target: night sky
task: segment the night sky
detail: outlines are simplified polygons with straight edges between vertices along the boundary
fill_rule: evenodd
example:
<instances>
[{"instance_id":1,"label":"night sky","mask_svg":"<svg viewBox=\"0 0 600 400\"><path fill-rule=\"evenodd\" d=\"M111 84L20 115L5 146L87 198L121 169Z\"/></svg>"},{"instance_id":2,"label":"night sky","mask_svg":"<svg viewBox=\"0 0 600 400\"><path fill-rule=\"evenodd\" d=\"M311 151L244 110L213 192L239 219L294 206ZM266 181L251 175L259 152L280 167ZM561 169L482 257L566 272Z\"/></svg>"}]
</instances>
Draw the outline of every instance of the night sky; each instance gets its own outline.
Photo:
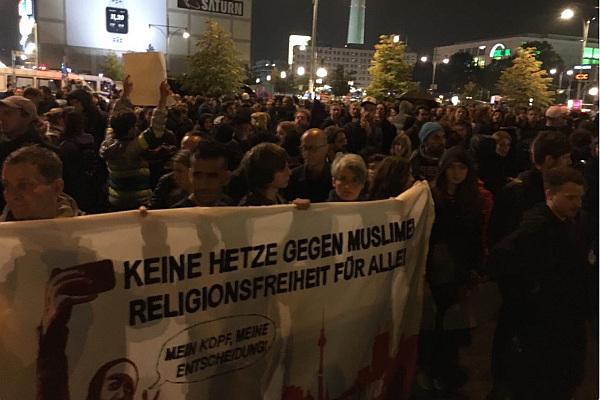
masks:
<instances>
[{"instance_id":1,"label":"night sky","mask_svg":"<svg viewBox=\"0 0 600 400\"><path fill-rule=\"evenodd\" d=\"M583 31L582 22L576 18L566 21L559 19L560 13L569 3L563 0L431 0L427 1L411 0L367 0L365 45L374 45L381 34L399 33L403 40L408 34L408 44L415 52L431 54L433 47L463 41L498 37L522 33L548 33L581 36ZM293 34L310 35L312 19L312 0L253 0L253 24L252 55L253 61L264 59L287 59L288 35ZM319 0L318 23L318 42L330 43L335 46L342 46L346 43L350 0ZM599 3L594 0L582 0L581 4L593 15L595 6ZM590 27L590 37L598 38L598 24L596 20Z\"/></svg>"}]
</instances>

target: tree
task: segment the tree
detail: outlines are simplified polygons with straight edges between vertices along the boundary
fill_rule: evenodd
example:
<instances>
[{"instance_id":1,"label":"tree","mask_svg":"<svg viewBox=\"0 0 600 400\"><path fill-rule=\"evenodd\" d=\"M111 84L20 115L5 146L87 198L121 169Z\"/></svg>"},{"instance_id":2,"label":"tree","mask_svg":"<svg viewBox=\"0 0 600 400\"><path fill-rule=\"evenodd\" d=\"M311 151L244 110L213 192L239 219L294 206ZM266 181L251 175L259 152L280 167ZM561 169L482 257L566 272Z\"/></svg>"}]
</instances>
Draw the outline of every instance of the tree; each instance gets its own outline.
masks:
<instances>
[{"instance_id":1,"label":"tree","mask_svg":"<svg viewBox=\"0 0 600 400\"><path fill-rule=\"evenodd\" d=\"M332 74L330 81L332 92L335 96L342 96L347 95L350 89L349 81L353 81L357 78L355 78L356 71L349 71L346 73L342 65L338 64Z\"/></svg>"},{"instance_id":2,"label":"tree","mask_svg":"<svg viewBox=\"0 0 600 400\"><path fill-rule=\"evenodd\" d=\"M532 42L527 42L522 45L522 48L535 48L534 53L537 60L542 62L541 68L542 67L547 70L554 68L560 71L564 70L565 65L564 61L560 55L554 51L553 46L546 41L530 41Z\"/></svg>"},{"instance_id":3,"label":"tree","mask_svg":"<svg viewBox=\"0 0 600 400\"><path fill-rule=\"evenodd\" d=\"M115 81L122 81L125 76L125 68L123 63L118 60L116 53L110 51L106 56L102 65L103 75Z\"/></svg>"},{"instance_id":4,"label":"tree","mask_svg":"<svg viewBox=\"0 0 600 400\"><path fill-rule=\"evenodd\" d=\"M464 99L476 99L480 100L480 98L481 88L473 82L469 82L463 87L463 92L461 96Z\"/></svg>"},{"instance_id":5,"label":"tree","mask_svg":"<svg viewBox=\"0 0 600 400\"><path fill-rule=\"evenodd\" d=\"M214 20L207 20L208 28L195 44L199 51L188 57L189 73L183 85L184 89L194 93L201 93L205 95L217 97L223 94L227 94L240 89L245 77L245 71L243 67L240 53L236 48L229 32L225 31Z\"/></svg>"},{"instance_id":6,"label":"tree","mask_svg":"<svg viewBox=\"0 0 600 400\"><path fill-rule=\"evenodd\" d=\"M487 65L483 68L481 76L477 83L490 95L495 92L498 82L502 72L507 69L512 65L512 58L506 58L498 60L493 60Z\"/></svg>"},{"instance_id":7,"label":"tree","mask_svg":"<svg viewBox=\"0 0 600 400\"><path fill-rule=\"evenodd\" d=\"M381 99L385 98L388 93L402 93L416 86L411 80L412 66L403 61L403 57L406 45L400 41L394 41L394 35L381 35L379 44L375 45L376 50L371 65L368 69L371 77L371 82L369 86L366 90L368 95Z\"/></svg>"},{"instance_id":8,"label":"tree","mask_svg":"<svg viewBox=\"0 0 600 400\"><path fill-rule=\"evenodd\" d=\"M449 63L442 69L439 67L444 65L439 62L437 66L439 70L438 73L439 79L436 79L440 84L446 90L456 92L460 92L468 82L477 81L481 73L480 68L473 63L473 57L471 54L462 52L453 54L449 58Z\"/></svg>"},{"instance_id":9,"label":"tree","mask_svg":"<svg viewBox=\"0 0 600 400\"><path fill-rule=\"evenodd\" d=\"M533 105L540 106L546 106L552 103L553 99L553 93L548 90L553 78L547 77L546 71L541 68L541 61L537 61L533 49L529 48L518 48L517 55L512 61L513 65L502 72L499 80L497 86L503 96L507 97L510 102L528 104L531 98Z\"/></svg>"}]
</instances>

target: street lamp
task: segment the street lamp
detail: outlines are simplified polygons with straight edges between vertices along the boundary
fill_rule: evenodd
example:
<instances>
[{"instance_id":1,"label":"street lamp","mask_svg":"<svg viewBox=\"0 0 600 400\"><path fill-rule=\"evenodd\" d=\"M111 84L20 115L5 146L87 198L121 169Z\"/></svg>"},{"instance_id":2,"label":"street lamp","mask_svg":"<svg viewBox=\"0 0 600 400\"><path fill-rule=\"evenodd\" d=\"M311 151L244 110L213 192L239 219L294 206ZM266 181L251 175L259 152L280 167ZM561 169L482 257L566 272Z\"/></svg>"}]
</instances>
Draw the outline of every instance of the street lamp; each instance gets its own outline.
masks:
<instances>
[{"instance_id":1,"label":"street lamp","mask_svg":"<svg viewBox=\"0 0 600 400\"><path fill-rule=\"evenodd\" d=\"M424 63L427 62L428 58L427 56L422 56L420 59L420 61Z\"/></svg>"},{"instance_id":2,"label":"street lamp","mask_svg":"<svg viewBox=\"0 0 600 400\"><path fill-rule=\"evenodd\" d=\"M299 66L297 69L297 75L302 76L305 74L305 68L303 66Z\"/></svg>"},{"instance_id":3,"label":"street lamp","mask_svg":"<svg viewBox=\"0 0 600 400\"><path fill-rule=\"evenodd\" d=\"M557 70L556 68L552 68L552 70L551 68L549 72L551 72L549 73L553 75L556 74Z\"/></svg>"},{"instance_id":4,"label":"street lamp","mask_svg":"<svg viewBox=\"0 0 600 400\"><path fill-rule=\"evenodd\" d=\"M594 97L598 95L598 87L593 87L591 88L590 88L588 92L590 94L588 95L594 96Z\"/></svg>"},{"instance_id":5,"label":"street lamp","mask_svg":"<svg viewBox=\"0 0 600 400\"><path fill-rule=\"evenodd\" d=\"M566 9L562 11L561 15L561 19L569 19L573 17L574 15L574 11L570 9Z\"/></svg>"},{"instance_id":6,"label":"street lamp","mask_svg":"<svg viewBox=\"0 0 600 400\"><path fill-rule=\"evenodd\" d=\"M309 85L308 89L311 97L314 91L314 80L316 59L317 55L316 51L317 33L317 24L318 4L319 0L313 0L313 14L312 23L311 46L310 64L309 81Z\"/></svg>"},{"instance_id":7,"label":"street lamp","mask_svg":"<svg viewBox=\"0 0 600 400\"><path fill-rule=\"evenodd\" d=\"M326 77L327 75L327 70L325 68L321 67L317 69L316 73L317 77L322 78Z\"/></svg>"},{"instance_id":8,"label":"street lamp","mask_svg":"<svg viewBox=\"0 0 600 400\"><path fill-rule=\"evenodd\" d=\"M280 75L281 79L285 79L287 77L287 73L285 71L281 71Z\"/></svg>"},{"instance_id":9,"label":"street lamp","mask_svg":"<svg viewBox=\"0 0 600 400\"><path fill-rule=\"evenodd\" d=\"M267 75L266 78L267 81L271 81L271 75Z\"/></svg>"},{"instance_id":10,"label":"street lamp","mask_svg":"<svg viewBox=\"0 0 600 400\"><path fill-rule=\"evenodd\" d=\"M581 55L581 65L584 65L584 58L585 50L587 43L589 28L591 21L596 19L595 17L589 18L584 18L581 14L581 10L579 10L579 14L580 14L583 25L583 35ZM568 8L563 10L561 14L561 19L568 20L574 17L575 13L572 9ZM580 98L581 86L581 80L578 85L577 96L578 100Z\"/></svg>"},{"instance_id":11,"label":"street lamp","mask_svg":"<svg viewBox=\"0 0 600 400\"><path fill-rule=\"evenodd\" d=\"M165 37L167 41L166 48L166 56L167 54L166 65L168 71L170 63L169 61L170 57L169 47L170 49L170 40L172 36L182 31L183 31L182 37L187 40L190 36L187 30L187 27L171 26L169 24L168 14L167 17L167 25L153 24L148 24L149 30L154 27L162 33ZM175 29L173 32L169 32L172 28ZM166 28L164 30L161 28Z\"/></svg>"}]
</instances>

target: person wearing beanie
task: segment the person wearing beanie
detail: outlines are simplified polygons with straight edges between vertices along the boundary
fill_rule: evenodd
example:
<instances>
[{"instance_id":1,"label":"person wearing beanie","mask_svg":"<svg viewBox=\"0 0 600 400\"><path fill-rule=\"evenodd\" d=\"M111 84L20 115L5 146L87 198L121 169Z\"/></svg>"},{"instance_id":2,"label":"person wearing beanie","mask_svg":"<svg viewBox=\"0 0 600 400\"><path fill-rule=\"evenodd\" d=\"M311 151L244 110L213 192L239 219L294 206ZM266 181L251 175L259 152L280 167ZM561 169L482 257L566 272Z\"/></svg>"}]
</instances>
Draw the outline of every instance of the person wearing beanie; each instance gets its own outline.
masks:
<instances>
[{"instance_id":1,"label":"person wearing beanie","mask_svg":"<svg viewBox=\"0 0 600 400\"><path fill-rule=\"evenodd\" d=\"M421 146L414 151L411 157L411 164L414 177L418 180L422 180L433 181L438 173L438 164L440 159L444 153L446 142L446 135L442 126L436 122L426 122L422 127L418 135Z\"/></svg>"}]
</instances>

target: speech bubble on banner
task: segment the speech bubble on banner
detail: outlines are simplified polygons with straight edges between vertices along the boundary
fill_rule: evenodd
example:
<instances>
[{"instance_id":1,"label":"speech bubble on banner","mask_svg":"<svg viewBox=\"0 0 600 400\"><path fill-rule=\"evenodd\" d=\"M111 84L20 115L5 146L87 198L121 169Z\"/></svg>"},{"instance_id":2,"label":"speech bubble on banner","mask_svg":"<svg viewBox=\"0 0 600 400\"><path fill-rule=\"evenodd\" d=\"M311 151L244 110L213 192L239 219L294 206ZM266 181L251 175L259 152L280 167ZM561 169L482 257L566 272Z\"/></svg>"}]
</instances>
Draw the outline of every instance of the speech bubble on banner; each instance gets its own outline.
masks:
<instances>
[{"instance_id":1,"label":"speech bubble on banner","mask_svg":"<svg viewBox=\"0 0 600 400\"><path fill-rule=\"evenodd\" d=\"M204 322L188 327L169 339L162 347L157 363L158 380L149 388L154 390L167 382L181 384L187 384L204 380L243 369L257 362L266 355L273 345L277 336L277 328L274 321L265 316L254 314L232 316Z\"/></svg>"}]
</instances>

